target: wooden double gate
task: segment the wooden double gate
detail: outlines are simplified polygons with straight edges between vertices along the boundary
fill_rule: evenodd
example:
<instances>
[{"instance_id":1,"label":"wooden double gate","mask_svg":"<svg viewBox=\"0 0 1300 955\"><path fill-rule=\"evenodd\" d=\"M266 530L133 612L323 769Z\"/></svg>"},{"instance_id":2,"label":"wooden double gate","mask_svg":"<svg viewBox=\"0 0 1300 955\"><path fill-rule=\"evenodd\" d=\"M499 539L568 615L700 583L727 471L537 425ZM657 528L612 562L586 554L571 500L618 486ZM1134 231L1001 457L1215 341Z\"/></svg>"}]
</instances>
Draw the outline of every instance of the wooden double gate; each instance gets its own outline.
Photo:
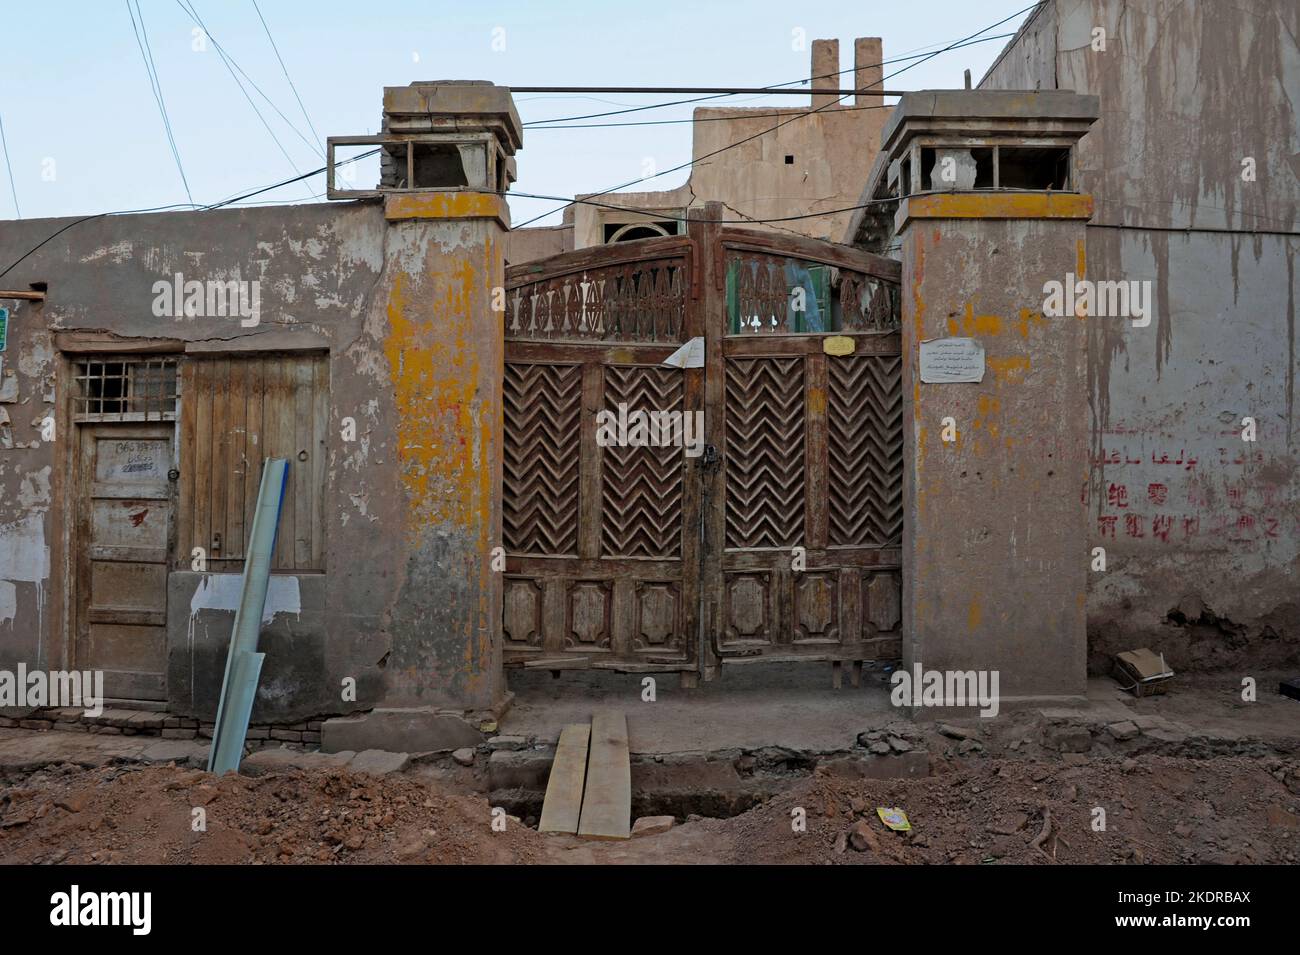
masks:
<instances>
[{"instance_id":1,"label":"wooden double gate","mask_svg":"<svg viewBox=\"0 0 1300 955\"><path fill-rule=\"evenodd\" d=\"M857 661L899 658L901 651L902 410L898 262L831 243L691 221L687 235L626 242L568 253L508 269L505 319L503 536L507 554L503 620L506 663L553 669L592 667L632 672L682 671L712 675L719 663L745 659ZM697 359L683 368L663 362L693 339Z\"/></svg>"}]
</instances>

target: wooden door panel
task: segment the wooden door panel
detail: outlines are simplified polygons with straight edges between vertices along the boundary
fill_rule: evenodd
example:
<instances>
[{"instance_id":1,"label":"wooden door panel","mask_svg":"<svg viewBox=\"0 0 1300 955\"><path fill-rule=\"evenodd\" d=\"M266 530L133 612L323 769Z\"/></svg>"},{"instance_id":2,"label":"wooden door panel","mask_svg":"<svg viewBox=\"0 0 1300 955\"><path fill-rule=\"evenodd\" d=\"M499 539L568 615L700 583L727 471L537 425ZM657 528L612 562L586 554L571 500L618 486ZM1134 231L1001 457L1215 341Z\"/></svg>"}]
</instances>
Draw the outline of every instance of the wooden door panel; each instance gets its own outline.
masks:
<instances>
[{"instance_id":1,"label":"wooden door panel","mask_svg":"<svg viewBox=\"0 0 1300 955\"><path fill-rule=\"evenodd\" d=\"M181 406L180 428L183 460L179 487L177 569L188 569L193 548L203 547L209 572L239 572L243 570L264 462L269 458L284 458L291 463L279 520L273 570L325 571L324 521L329 403L329 359L325 353L303 353L192 357L183 362L180 372L186 397Z\"/></svg>"},{"instance_id":2,"label":"wooden door panel","mask_svg":"<svg viewBox=\"0 0 1300 955\"><path fill-rule=\"evenodd\" d=\"M601 555L608 557L675 559L682 555L683 447L611 446L601 448ZM684 404L685 381L681 370L656 366L632 365L604 365L604 407L616 415L620 405L632 409L652 408L664 414L680 416L686 410Z\"/></svg>"},{"instance_id":3,"label":"wooden door panel","mask_svg":"<svg viewBox=\"0 0 1300 955\"><path fill-rule=\"evenodd\" d=\"M578 497L581 460L580 446L582 369L580 365L506 362L504 381L504 486L503 531L505 547L510 554L535 554L557 557L578 555Z\"/></svg>"},{"instance_id":4,"label":"wooden door panel","mask_svg":"<svg viewBox=\"0 0 1300 955\"><path fill-rule=\"evenodd\" d=\"M172 467L172 426L79 426L76 544L77 666L105 672L105 694L111 698L165 700L167 574L173 530L173 490L169 474Z\"/></svg>"},{"instance_id":5,"label":"wooden door panel","mask_svg":"<svg viewBox=\"0 0 1300 955\"><path fill-rule=\"evenodd\" d=\"M790 548L804 543L805 474L804 379L803 358L795 356L728 359L726 363L726 413L724 446L727 548Z\"/></svg>"},{"instance_id":6,"label":"wooden door panel","mask_svg":"<svg viewBox=\"0 0 1300 955\"><path fill-rule=\"evenodd\" d=\"M89 627L90 639L91 668L121 671L160 672L157 664L165 653L165 629L156 625L144 625L120 623L100 623L92 622Z\"/></svg>"},{"instance_id":7,"label":"wooden door panel","mask_svg":"<svg viewBox=\"0 0 1300 955\"><path fill-rule=\"evenodd\" d=\"M91 525L92 541L97 545L109 547L139 547L148 548L165 547L169 528L169 507L166 501L125 498L127 499L97 499L92 501Z\"/></svg>"},{"instance_id":8,"label":"wooden door panel","mask_svg":"<svg viewBox=\"0 0 1300 955\"><path fill-rule=\"evenodd\" d=\"M890 659L901 653L899 602L902 514L902 412L900 338L896 330L896 265L829 244L722 228L718 261L725 263L725 305L709 312L707 347L722 353L710 368L722 379L713 433L721 438L721 474L715 483L725 499L721 539L709 548L705 562L705 588L718 612L710 617L712 646L720 659L753 656L776 659ZM839 339L831 349L825 345L832 334Z\"/></svg>"},{"instance_id":9,"label":"wooden door panel","mask_svg":"<svg viewBox=\"0 0 1300 955\"><path fill-rule=\"evenodd\" d=\"M110 484L165 486L166 476L171 466L170 442L158 439L140 439L97 432L93 437L95 461L94 472L96 482Z\"/></svg>"},{"instance_id":10,"label":"wooden door panel","mask_svg":"<svg viewBox=\"0 0 1300 955\"><path fill-rule=\"evenodd\" d=\"M156 563L141 563L102 560L91 563L91 593L95 600L91 606L92 611L101 606L129 610L164 611L167 580L167 568Z\"/></svg>"},{"instance_id":11,"label":"wooden door panel","mask_svg":"<svg viewBox=\"0 0 1300 955\"><path fill-rule=\"evenodd\" d=\"M690 464L683 447L598 442L598 416L621 408L679 416L700 408L700 372L662 366L691 329L688 239L642 241L575 253L509 270L505 324L503 538L507 554L503 615L505 662L559 668L592 666L626 670L693 669L697 655L697 610L691 578L698 577L698 498L689 484Z\"/></svg>"},{"instance_id":12,"label":"wooden door panel","mask_svg":"<svg viewBox=\"0 0 1300 955\"><path fill-rule=\"evenodd\" d=\"M828 436L829 543L834 547L897 546L901 539L903 514L902 499L902 417L901 358L897 356L854 355L829 359L827 404Z\"/></svg>"}]
</instances>

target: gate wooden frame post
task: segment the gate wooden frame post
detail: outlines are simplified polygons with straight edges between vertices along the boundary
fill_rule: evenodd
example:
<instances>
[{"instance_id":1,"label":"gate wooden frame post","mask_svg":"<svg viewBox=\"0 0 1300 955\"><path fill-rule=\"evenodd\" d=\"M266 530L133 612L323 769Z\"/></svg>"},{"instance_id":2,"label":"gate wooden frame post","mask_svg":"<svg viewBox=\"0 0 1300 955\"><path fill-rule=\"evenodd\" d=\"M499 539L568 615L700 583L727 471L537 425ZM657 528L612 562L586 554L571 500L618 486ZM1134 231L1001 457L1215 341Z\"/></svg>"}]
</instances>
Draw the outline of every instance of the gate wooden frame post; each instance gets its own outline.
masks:
<instances>
[{"instance_id":1,"label":"gate wooden frame post","mask_svg":"<svg viewBox=\"0 0 1300 955\"><path fill-rule=\"evenodd\" d=\"M700 673L707 682L719 676L721 661L715 651L715 636L721 628L721 555L725 532L725 460L721 455L724 439L724 361L722 341L726 328L725 274L721 259L720 223L724 207L718 202L708 202L688 213L688 233L693 242L694 275L691 299L692 335L703 336L705 343L705 367L701 369L706 445L717 449L716 463L711 466L697 460L689 485L699 497L701 509L701 533L698 538L699 570L694 585L698 590L700 649L699 655Z\"/></svg>"}]
</instances>

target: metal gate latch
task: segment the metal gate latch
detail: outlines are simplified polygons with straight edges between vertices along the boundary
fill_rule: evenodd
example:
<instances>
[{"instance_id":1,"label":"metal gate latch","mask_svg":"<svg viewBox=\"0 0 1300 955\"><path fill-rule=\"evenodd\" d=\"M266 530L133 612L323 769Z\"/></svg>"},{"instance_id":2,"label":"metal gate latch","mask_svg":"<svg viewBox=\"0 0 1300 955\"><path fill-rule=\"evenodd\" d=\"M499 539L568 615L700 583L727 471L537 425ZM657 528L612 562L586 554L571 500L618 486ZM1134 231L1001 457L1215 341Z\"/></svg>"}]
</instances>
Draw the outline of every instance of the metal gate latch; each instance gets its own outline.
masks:
<instances>
[{"instance_id":1,"label":"metal gate latch","mask_svg":"<svg viewBox=\"0 0 1300 955\"><path fill-rule=\"evenodd\" d=\"M721 457L716 447L711 444L706 444L701 455L696 460L696 466L708 473L715 472L720 464Z\"/></svg>"}]
</instances>

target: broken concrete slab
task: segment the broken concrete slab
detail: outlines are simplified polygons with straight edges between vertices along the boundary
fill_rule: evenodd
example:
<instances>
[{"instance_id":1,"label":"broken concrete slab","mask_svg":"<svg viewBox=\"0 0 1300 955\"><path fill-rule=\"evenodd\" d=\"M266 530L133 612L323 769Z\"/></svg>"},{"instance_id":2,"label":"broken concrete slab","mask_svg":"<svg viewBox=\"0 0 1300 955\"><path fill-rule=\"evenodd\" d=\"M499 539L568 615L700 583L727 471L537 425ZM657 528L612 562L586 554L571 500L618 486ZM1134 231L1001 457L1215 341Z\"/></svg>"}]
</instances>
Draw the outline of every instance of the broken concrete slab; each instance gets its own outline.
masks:
<instances>
[{"instance_id":1,"label":"broken concrete slab","mask_svg":"<svg viewBox=\"0 0 1300 955\"><path fill-rule=\"evenodd\" d=\"M131 728L142 729L162 729L169 714L164 712L146 711L137 711L125 725Z\"/></svg>"},{"instance_id":2,"label":"broken concrete slab","mask_svg":"<svg viewBox=\"0 0 1300 955\"><path fill-rule=\"evenodd\" d=\"M1047 731L1047 744L1061 753L1080 753L1087 752L1092 746L1092 735L1086 727L1074 726L1056 726Z\"/></svg>"},{"instance_id":3,"label":"broken concrete slab","mask_svg":"<svg viewBox=\"0 0 1300 955\"><path fill-rule=\"evenodd\" d=\"M374 775L381 775L403 771L409 764L411 757L406 753L373 749L357 752L346 765L351 772L362 772Z\"/></svg>"},{"instance_id":4,"label":"broken concrete slab","mask_svg":"<svg viewBox=\"0 0 1300 955\"><path fill-rule=\"evenodd\" d=\"M663 833L669 831L675 823L674 817L669 815L653 816L641 817L636 820L631 831L631 837L635 838Z\"/></svg>"},{"instance_id":5,"label":"broken concrete slab","mask_svg":"<svg viewBox=\"0 0 1300 955\"><path fill-rule=\"evenodd\" d=\"M1115 700L1091 699L1079 706L1059 707L1045 707L1038 710L1042 717L1051 722L1107 723L1120 721L1129 718L1133 712L1122 703Z\"/></svg>"},{"instance_id":6,"label":"broken concrete slab","mask_svg":"<svg viewBox=\"0 0 1300 955\"><path fill-rule=\"evenodd\" d=\"M210 743L201 743L197 740L162 739L158 740L149 739L141 743L144 747L139 757L142 761L150 763L166 763L171 762L206 767L210 749Z\"/></svg>"},{"instance_id":7,"label":"broken concrete slab","mask_svg":"<svg viewBox=\"0 0 1300 955\"><path fill-rule=\"evenodd\" d=\"M1133 714L1128 718L1143 732L1148 732L1157 729L1170 729L1172 724L1168 720L1163 717L1151 714Z\"/></svg>"},{"instance_id":8,"label":"broken concrete slab","mask_svg":"<svg viewBox=\"0 0 1300 955\"><path fill-rule=\"evenodd\" d=\"M321 750L327 754L350 750L359 753L371 749L395 752L448 752L465 747L474 747L483 741L483 735L476 727L458 716L425 708L380 708L358 717L328 719L321 725Z\"/></svg>"},{"instance_id":9,"label":"broken concrete slab","mask_svg":"<svg viewBox=\"0 0 1300 955\"><path fill-rule=\"evenodd\" d=\"M0 730L0 770L24 771L59 762L66 762L89 768L99 767L117 759L133 759L138 757L142 747L138 742L118 737L104 737L68 733L26 732L19 730Z\"/></svg>"},{"instance_id":10,"label":"broken concrete slab","mask_svg":"<svg viewBox=\"0 0 1300 955\"><path fill-rule=\"evenodd\" d=\"M1110 724L1106 727L1107 731L1111 737L1118 741L1127 741L1135 738L1139 735L1140 731L1137 725L1131 719Z\"/></svg>"},{"instance_id":11,"label":"broken concrete slab","mask_svg":"<svg viewBox=\"0 0 1300 955\"><path fill-rule=\"evenodd\" d=\"M292 770L311 770L348 767L355 754L347 751L333 754L277 748L261 750L245 757L240 764L240 773L255 776L270 772L280 772Z\"/></svg>"}]
</instances>

